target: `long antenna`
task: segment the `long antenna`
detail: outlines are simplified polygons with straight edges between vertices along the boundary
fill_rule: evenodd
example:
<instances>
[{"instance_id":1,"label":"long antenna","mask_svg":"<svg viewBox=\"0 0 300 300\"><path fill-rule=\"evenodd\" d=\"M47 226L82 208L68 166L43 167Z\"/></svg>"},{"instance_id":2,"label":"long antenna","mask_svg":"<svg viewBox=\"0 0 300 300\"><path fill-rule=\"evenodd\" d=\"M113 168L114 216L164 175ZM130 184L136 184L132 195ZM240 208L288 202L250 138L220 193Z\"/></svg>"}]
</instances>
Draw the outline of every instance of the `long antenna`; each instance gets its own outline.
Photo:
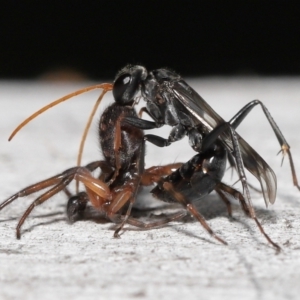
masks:
<instances>
[{"instance_id":1,"label":"long antenna","mask_svg":"<svg viewBox=\"0 0 300 300\"><path fill-rule=\"evenodd\" d=\"M77 166L80 166L81 164L82 155L86 138L92 122L94 116L101 101L104 96L108 91L107 89L104 89L101 94L98 98L89 117L88 121L85 127L82 137L79 149L77 160ZM76 193L78 193L79 189L79 182L77 179L76 184Z\"/></svg>"},{"instance_id":2,"label":"long antenna","mask_svg":"<svg viewBox=\"0 0 300 300\"><path fill-rule=\"evenodd\" d=\"M65 96L57 100L56 100L37 111L29 117L26 119L13 131L8 140L11 141L11 140L16 134L21 129L28 123L42 113L54 106L71 98L89 91L96 89L103 89L105 93L108 91L112 90L113 85L109 83L102 83L104 84L99 84L81 89Z\"/></svg>"}]
</instances>

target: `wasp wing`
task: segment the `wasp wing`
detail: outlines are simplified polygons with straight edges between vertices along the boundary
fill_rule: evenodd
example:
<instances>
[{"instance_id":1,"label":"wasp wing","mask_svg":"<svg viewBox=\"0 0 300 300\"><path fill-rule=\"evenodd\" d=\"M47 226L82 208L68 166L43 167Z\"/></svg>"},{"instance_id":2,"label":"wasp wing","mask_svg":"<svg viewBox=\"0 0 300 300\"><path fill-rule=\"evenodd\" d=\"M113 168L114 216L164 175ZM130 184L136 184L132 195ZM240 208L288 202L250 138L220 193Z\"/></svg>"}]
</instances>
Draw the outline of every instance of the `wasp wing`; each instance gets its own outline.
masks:
<instances>
[{"instance_id":1,"label":"wasp wing","mask_svg":"<svg viewBox=\"0 0 300 300\"><path fill-rule=\"evenodd\" d=\"M177 81L173 81L169 87L173 96L186 108L193 117L195 123L204 125L204 131L210 132L219 125L225 122L211 107L204 99L183 80L179 80ZM276 198L277 185L277 181L275 173L258 153L241 137L237 134L239 142L242 157L245 168L257 178L260 183L266 206L270 203L273 204ZM232 153L233 151L233 143L229 132L224 132L221 136L222 141L228 150Z\"/></svg>"}]
</instances>

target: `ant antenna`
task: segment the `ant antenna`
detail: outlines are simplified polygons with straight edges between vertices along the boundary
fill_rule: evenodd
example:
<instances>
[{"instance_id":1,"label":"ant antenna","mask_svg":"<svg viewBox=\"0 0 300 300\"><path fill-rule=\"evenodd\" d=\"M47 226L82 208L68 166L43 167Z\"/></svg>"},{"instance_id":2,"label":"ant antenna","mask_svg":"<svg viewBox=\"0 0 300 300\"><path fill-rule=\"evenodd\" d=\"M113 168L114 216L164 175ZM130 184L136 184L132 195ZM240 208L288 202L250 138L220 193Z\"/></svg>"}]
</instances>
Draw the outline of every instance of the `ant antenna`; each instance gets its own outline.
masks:
<instances>
[{"instance_id":1,"label":"ant antenna","mask_svg":"<svg viewBox=\"0 0 300 300\"><path fill-rule=\"evenodd\" d=\"M95 89L103 89L102 93L97 100L89 117L88 121L86 125L81 139L77 161L77 165L80 166L85 142L92 120L99 105L104 96L107 92L112 90L113 85L109 83L104 83L102 84L95 85L78 90L67 95L54 101L37 111L26 119L20 124L17 127L10 136L8 140L11 141L14 136L26 125L32 120L47 110L67 100L76 96ZM79 186L79 182L76 180L76 193L78 193Z\"/></svg>"},{"instance_id":2,"label":"ant antenna","mask_svg":"<svg viewBox=\"0 0 300 300\"><path fill-rule=\"evenodd\" d=\"M87 135L91 125L91 123L99 105L101 101L104 96L109 90L104 88L101 94L98 98L94 106L90 115L87 123L84 130L80 144L79 150L77 158L77 166L80 166L81 164L82 155ZM79 182L80 181L76 180L76 193L78 193L79 189Z\"/></svg>"},{"instance_id":3,"label":"ant antenna","mask_svg":"<svg viewBox=\"0 0 300 300\"><path fill-rule=\"evenodd\" d=\"M11 141L12 139L16 134L21 129L28 123L42 113L54 106L71 98L89 91L96 89L102 89L106 92L112 90L112 84L107 83L101 84L100 84L84 88L67 95L49 104L37 111L29 117L22 122L12 133L7 141Z\"/></svg>"}]
</instances>

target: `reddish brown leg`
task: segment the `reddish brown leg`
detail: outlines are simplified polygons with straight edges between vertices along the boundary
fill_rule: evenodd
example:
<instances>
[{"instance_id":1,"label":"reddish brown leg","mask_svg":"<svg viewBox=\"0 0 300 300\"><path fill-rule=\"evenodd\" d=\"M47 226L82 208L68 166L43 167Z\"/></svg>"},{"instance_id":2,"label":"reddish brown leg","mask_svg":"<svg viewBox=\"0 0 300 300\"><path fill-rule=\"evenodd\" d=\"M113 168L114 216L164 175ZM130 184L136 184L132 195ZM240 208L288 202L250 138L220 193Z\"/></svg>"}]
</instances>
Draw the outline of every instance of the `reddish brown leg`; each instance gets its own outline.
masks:
<instances>
[{"instance_id":1,"label":"reddish brown leg","mask_svg":"<svg viewBox=\"0 0 300 300\"><path fill-rule=\"evenodd\" d=\"M182 163L172 163L174 164L170 164L162 166L154 166L144 170L141 181L141 185L146 186L152 185L153 184L159 181L162 177L167 176L173 173L174 171L175 170L181 167Z\"/></svg>"},{"instance_id":2,"label":"reddish brown leg","mask_svg":"<svg viewBox=\"0 0 300 300\"><path fill-rule=\"evenodd\" d=\"M34 207L41 204L59 192L65 189L70 182L74 179L76 179L83 183L85 186L91 202L93 206L100 207L103 201L111 199L110 191L107 185L101 181L93 177L88 169L83 167L75 167L64 172L56 176L50 178L41 182L30 186L22 190L6 200L0 205L0 210L15 200L19 197L26 196L33 193L49 187L55 185L55 186L37 198L27 209L21 218L17 226L16 230L16 234L18 239L20 238L20 231L21 227L26 219L32 211Z\"/></svg>"},{"instance_id":3,"label":"reddish brown leg","mask_svg":"<svg viewBox=\"0 0 300 300\"><path fill-rule=\"evenodd\" d=\"M130 215L136 196L139 186L141 178L141 176L137 173L136 172L136 176L126 183L126 185L113 196L113 200L111 204L108 209L109 212L108 215L113 221L117 217L117 213L129 202L129 205L121 223L117 229L115 230L114 237L119 237L119 233L126 223ZM137 160L137 169L141 168L140 167L139 165L141 161L141 160ZM144 151L141 151L141 155L144 155Z\"/></svg>"},{"instance_id":4,"label":"reddish brown leg","mask_svg":"<svg viewBox=\"0 0 300 300\"><path fill-rule=\"evenodd\" d=\"M237 199L238 199L245 214L249 217L251 217L251 215L247 204L245 200L243 195L238 191L229 186L224 184L225 183L219 183L217 187L217 189L221 190L222 191L231 195ZM252 217L257 225L260 231L271 245L275 248L278 253L281 249L279 245L272 241L272 240L267 234L264 230L261 224L258 220L254 214L254 217Z\"/></svg>"},{"instance_id":5,"label":"reddish brown leg","mask_svg":"<svg viewBox=\"0 0 300 300\"><path fill-rule=\"evenodd\" d=\"M214 232L207 223L205 219L200 213L194 205L190 202L180 193L176 191L175 190L172 184L168 182L163 183L163 188L171 194L174 198L175 199L185 207L200 223L210 235L220 242L226 245L228 244L224 240L214 233Z\"/></svg>"},{"instance_id":6,"label":"reddish brown leg","mask_svg":"<svg viewBox=\"0 0 300 300\"><path fill-rule=\"evenodd\" d=\"M110 219L114 222L118 223L115 218L118 218L117 212L120 210L129 202L129 205L125 215L122 219L122 221L118 228L116 229L114 233L114 237L117 238L119 237L119 233L126 223L128 219L132 209L133 204L135 199L135 195L130 188L127 188L124 192L124 190L117 194L113 201L113 202L109 209L110 210L109 215L108 213Z\"/></svg>"},{"instance_id":7,"label":"reddish brown leg","mask_svg":"<svg viewBox=\"0 0 300 300\"><path fill-rule=\"evenodd\" d=\"M49 187L58 183L62 180L63 176L63 174L58 174L60 175L55 176L40 182L27 187L13 195L3 202L0 206L0 210L4 209L3 208L11 203L17 199L21 197L24 197Z\"/></svg>"},{"instance_id":8,"label":"reddish brown leg","mask_svg":"<svg viewBox=\"0 0 300 300\"><path fill-rule=\"evenodd\" d=\"M21 227L27 218L34 208L36 206L41 204L65 188L63 187L68 184L73 180L68 178L68 180L64 180L64 184L62 186L61 184L57 185L39 197L27 208L25 212L22 216L16 228L16 235L17 239L20 239L21 237L21 232L20 234Z\"/></svg>"},{"instance_id":9,"label":"reddish brown leg","mask_svg":"<svg viewBox=\"0 0 300 300\"><path fill-rule=\"evenodd\" d=\"M151 222L149 223L145 223L134 218L130 217L128 218L127 223L133 226L143 229L150 229L160 227L164 225L173 221L179 220L186 216L187 214L187 212L185 211L183 212L179 212L166 216L163 220Z\"/></svg>"},{"instance_id":10,"label":"reddish brown leg","mask_svg":"<svg viewBox=\"0 0 300 300\"><path fill-rule=\"evenodd\" d=\"M174 170L179 168L183 163L174 163L169 165L161 166L157 166L146 169L142 175L141 178L138 176L128 183L128 187L126 192L124 194L124 190L114 198L114 200L112 204L111 217L113 219L118 211L129 201L129 205L125 216L121 218L124 219L123 220L120 226L115 230L114 237L119 237L119 233L124 226L128 219L130 215L136 196L137 190L137 186L140 184L146 186L151 185L159 180L162 176L166 176L171 174ZM131 189L133 185L136 189ZM141 160L136 160L139 162Z\"/></svg>"}]
</instances>

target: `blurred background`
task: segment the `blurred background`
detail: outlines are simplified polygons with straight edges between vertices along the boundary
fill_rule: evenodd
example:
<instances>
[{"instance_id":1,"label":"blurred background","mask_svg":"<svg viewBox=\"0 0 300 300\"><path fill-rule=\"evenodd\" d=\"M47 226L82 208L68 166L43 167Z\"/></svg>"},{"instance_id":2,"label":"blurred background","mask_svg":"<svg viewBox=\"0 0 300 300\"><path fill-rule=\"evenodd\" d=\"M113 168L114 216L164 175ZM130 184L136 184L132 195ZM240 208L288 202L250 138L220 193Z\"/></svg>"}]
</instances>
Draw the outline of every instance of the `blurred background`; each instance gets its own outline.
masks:
<instances>
[{"instance_id":1,"label":"blurred background","mask_svg":"<svg viewBox=\"0 0 300 300\"><path fill-rule=\"evenodd\" d=\"M0 79L32 79L39 78L51 80L112 79L118 70L128 63L145 65L149 69L168 67L177 71L183 76L238 75L298 75L300 71L300 28L299 13L296 2L290 1L162 1L138 1L134 0L122 1L7 1L1 6L0 17Z\"/></svg>"}]
</instances>

